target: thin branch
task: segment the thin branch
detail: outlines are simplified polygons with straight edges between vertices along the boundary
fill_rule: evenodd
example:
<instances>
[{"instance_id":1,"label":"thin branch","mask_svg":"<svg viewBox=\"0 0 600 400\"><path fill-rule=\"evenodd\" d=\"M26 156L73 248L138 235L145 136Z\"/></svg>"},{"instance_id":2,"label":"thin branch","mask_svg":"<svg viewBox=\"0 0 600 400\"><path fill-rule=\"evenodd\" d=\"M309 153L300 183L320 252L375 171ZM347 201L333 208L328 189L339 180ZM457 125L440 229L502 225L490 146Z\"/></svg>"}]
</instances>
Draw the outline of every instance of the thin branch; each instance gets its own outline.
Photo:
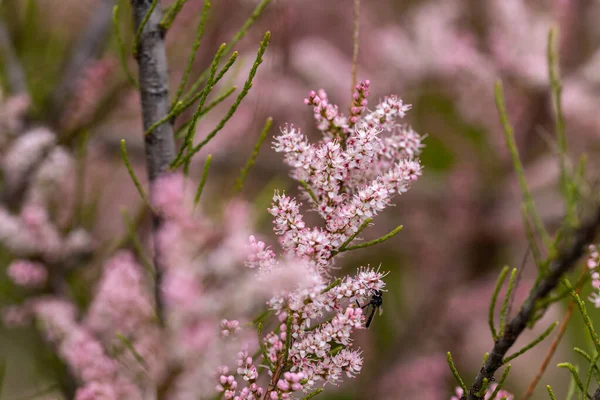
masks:
<instances>
[{"instance_id":1,"label":"thin branch","mask_svg":"<svg viewBox=\"0 0 600 400\"><path fill-rule=\"evenodd\" d=\"M528 400L533 394L536 387L546 370L561 340L565 333L570 319L572 315L575 304L573 300L571 300L566 313L561 322L557 335L553 341L543 362L537 374L530 384L527 390L521 400ZM582 288L583 284L580 278L580 283L576 289L576 293L579 294ZM582 277L587 274L587 268L582 268Z\"/></svg>"},{"instance_id":2,"label":"thin branch","mask_svg":"<svg viewBox=\"0 0 600 400\"><path fill-rule=\"evenodd\" d=\"M53 111L52 118L56 121L60 121L64 106L71 97L80 77L85 69L91 62L100 58L104 51L107 44L111 31L113 8L115 4L116 0L99 0L93 10L84 30L72 50L69 58L66 62L61 78L53 93L51 106Z\"/></svg>"},{"instance_id":3,"label":"thin branch","mask_svg":"<svg viewBox=\"0 0 600 400\"><path fill-rule=\"evenodd\" d=\"M3 21L0 20L0 52L4 66L4 70L6 77L9 91L13 94L28 94L26 76L24 70L14 48L7 28Z\"/></svg>"},{"instance_id":4,"label":"thin branch","mask_svg":"<svg viewBox=\"0 0 600 400\"><path fill-rule=\"evenodd\" d=\"M515 317L510 320L505 329L503 335L496 340L488 358L471 386L467 397L463 396L469 400L480 400L483 398L477 395L482 386L484 378L490 381L494 378L494 374L502 365L502 361L510 349L532 319L536 310L536 302L544 298L559 285L562 276L572 268L584 253L586 248L594 239L600 223L600 208L598 208L594 216L573 233L573 239L569 246L558 251L556 257L550 262L546 274L532 290Z\"/></svg>"},{"instance_id":5,"label":"thin branch","mask_svg":"<svg viewBox=\"0 0 600 400\"><path fill-rule=\"evenodd\" d=\"M143 132L148 131L153 124L168 115L170 111L168 69L164 39L164 31L158 26L162 19L162 11L156 0L151 3L146 0L131 0L132 9L134 18L134 27L138 33L134 46L139 69L139 78L143 125ZM153 129L150 134L144 135L147 172L151 187L150 194L151 202L154 195L153 183L166 172L175 155L175 146L172 123L166 122ZM155 293L158 319L163 320L163 310L160 292L162 273L161 259L157 242L157 233L162 224L162 218L153 212L153 227L155 278Z\"/></svg>"}]
</instances>

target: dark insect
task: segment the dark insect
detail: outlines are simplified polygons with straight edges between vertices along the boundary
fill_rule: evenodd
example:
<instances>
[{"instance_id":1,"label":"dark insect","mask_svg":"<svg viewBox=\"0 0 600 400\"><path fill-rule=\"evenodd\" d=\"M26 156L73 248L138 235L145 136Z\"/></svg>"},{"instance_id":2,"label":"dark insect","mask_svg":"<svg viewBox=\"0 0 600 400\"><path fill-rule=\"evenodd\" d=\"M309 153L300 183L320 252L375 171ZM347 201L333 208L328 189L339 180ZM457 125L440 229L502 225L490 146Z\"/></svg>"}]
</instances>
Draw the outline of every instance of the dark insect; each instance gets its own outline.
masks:
<instances>
[{"instance_id":1,"label":"dark insect","mask_svg":"<svg viewBox=\"0 0 600 400\"><path fill-rule=\"evenodd\" d=\"M368 329L372 321L377 310L379 310L380 316L383 311L383 292L380 290L374 290L372 293L371 298L369 302L362 306L357 302L358 307L364 309L370 306L370 313L367 320L365 327Z\"/></svg>"}]
</instances>

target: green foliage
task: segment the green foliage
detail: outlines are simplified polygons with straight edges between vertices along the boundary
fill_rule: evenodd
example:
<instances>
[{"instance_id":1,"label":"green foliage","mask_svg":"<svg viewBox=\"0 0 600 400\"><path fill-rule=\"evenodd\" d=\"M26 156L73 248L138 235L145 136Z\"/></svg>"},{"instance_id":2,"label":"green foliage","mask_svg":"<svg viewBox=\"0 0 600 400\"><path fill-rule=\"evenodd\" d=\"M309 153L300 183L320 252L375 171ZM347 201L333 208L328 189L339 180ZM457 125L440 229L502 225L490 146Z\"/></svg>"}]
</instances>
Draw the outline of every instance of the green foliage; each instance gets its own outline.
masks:
<instances>
[{"instance_id":1,"label":"green foliage","mask_svg":"<svg viewBox=\"0 0 600 400\"><path fill-rule=\"evenodd\" d=\"M242 90L223 119L219 123L216 128L207 135L204 140L190 150L186 156L182 156L182 152L180 150L180 155L172 162L171 167L176 168L180 166L184 163L189 163L192 157L206 145L225 125L234 114L242 100L245 98L252 86L252 82L256 74L258 67L263 62L263 56L269 44L271 34L270 32L266 32L258 50L257 56Z\"/></svg>"},{"instance_id":2,"label":"green foliage","mask_svg":"<svg viewBox=\"0 0 600 400\"><path fill-rule=\"evenodd\" d=\"M256 160L262 144L266 138L269 131L271 127L273 120L270 116L266 122L261 133L257 142L254 147L253 151L249 159L246 164L241 170L234 189L234 193L239 193L242 189L246 178L248 173L254 164Z\"/></svg>"},{"instance_id":3,"label":"green foliage","mask_svg":"<svg viewBox=\"0 0 600 400\"><path fill-rule=\"evenodd\" d=\"M135 38L133 44L132 53L136 58L138 53L140 41L145 27L156 7L158 3L158 0L153 0L149 9L145 16L143 18L137 30Z\"/></svg>"},{"instance_id":4,"label":"green foliage","mask_svg":"<svg viewBox=\"0 0 600 400\"><path fill-rule=\"evenodd\" d=\"M124 163L135 186L143 201L147 204L150 209L152 209L151 203L133 169L128 157L126 147L125 139L121 139L121 155Z\"/></svg>"},{"instance_id":5,"label":"green foliage","mask_svg":"<svg viewBox=\"0 0 600 400\"><path fill-rule=\"evenodd\" d=\"M177 16L187 1L188 0L176 0L166 11L163 18L159 24L160 28L164 30L164 31L168 31L172 25Z\"/></svg>"},{"instance_id":6,"label":"green foliage","mask_svg":"<svg viewBox=\"0 0 600 400\"><path fill-rule=\"evenodd\" d=\"M205 162L201 179L197 189L196 194L194 200L194 205L197 206L199 202L207 179L208 173L212 160L212 156L213 155L209 154L206 159Z\"/></svg>"},{"instance_id":7,"label":"green foliage","mask_svg":"<svg viewBox=\"0 0 600 400\"><path fill-rule=\"evenodd\" d=\"M318 388L316 389L303 398L303 400L308 400L313 398L324 391L324 389L322 388Z\"/></svg>"},{"instance_id":8,"label":"green foliage","mask_svg":"<svg viewBox=\"0 0 600 400\"><path fill-rule=\"evenodd\" d=\"M547 385L546 387L551 399L552 400L556 400L556 397L553 392L550 386L551 385Z\"/></svg>"},{"instance_id":9,"label":"green foliage","mask_svg":"<svg viewBox=\"0 0 600 400\"><path fill-rule=\"evenodd\" d=\"M509 270L509 266L504 266L497 280L496 284L491 300L489 308L488 317L488 321L491 333L494 340L497 340L499 336L498 335L495 328L494 318L495 308L500 290L503 285Z\"/></svg>"},{"instance_id":10,"label":"green foliage","mask_svg":"<svg viewBox=\"0 0 600 400\"><path fill-rule=\"evenodd\" d=\"M461 388L463 389L464 393L468 393L469 390L464 382L455 366L450 352L447 352L447 362L449 366L454 377Z\"/></svg>"},{"instance_id":11,"label":"green foliage","mask_svg":"<svg viewBox=\"0 0 600 400\"><path fill-rule=\"evenodd\" d=\"M138 83L129 69L127 61L127 52L123 40L121 36L120 28L119 11L119 6L115 5L113 9L113 27L114 33L117 43L120 61L127 78L131 85L139 89L139 85Z\"/></svg>"},{"instance_id":12,"label":"green foliage","mask_svg":"<svg viewBox=\"0 0 600 400\"><path fill-rule=\"evenodd\" d=\"M580 392L585 393L587 397L591 399L591 396L586 392L584 388L583 383L580 378L578 373L578 369L576 367L569 363L565 362L566 363L560 363L556 366L560 368L565 368L569 370L570 371L576 385Z\"/></svg>"},{"instance_id":13,"label":"green foliage","mask_svg":"<svg viewBox=\"0 0 600 400\"><path fill-rule=\"evenodd\" d=\"M184 73L177 90L173 104L177 104L182 95L186 85L201 41L204 31L204 29L208 14L211 4L209 0L205 0L201 18L197 31L195 41L190 52L189 58ZM186 0L180 0L168 11L179 8L176 12L180 10ZM168 16L173 13L168 12L163 19L164 22L167 17L174 19L177 14L171 17ZM170 22L165 22L170 26Z\"/></svg>"},{"instance_id":14,"label":"green foliage","mask_svg":"<svg viewBox=\"0 0 600 400\"><path fill-rule=\"evenodd\" d=\"M246 34L250 28L263 12L266 7L272 0L262 0L256 7L253 12L233 38L226 47L224 53L228 54L235 46ZM195 82L191 86L189 91L184 97L184 103L192 97L193 95L207 78L208 76L208 70L205 70Z\"/></svg>"},{"instance_id":15,"label":"green foliage","mask_svg":"<svg viewBox=\"0 0 600 400\"><path fill-rule=\"evenodd\" d=\"M134 220L132 220L125 208L121 208L121 214L129 236L129 239L141 263L146 270L150 278L153 279L155 274L154 271L155 269L151 259L147 254L137 234L136 229L136 224Z\"/></svg>"},{"instance_id":16,"label":"green foliage","mask_svg":"<svg viewBox=\"0 0 600 400\"><path fill-rule=\"evenodd\" d=\"M539 336L520 350L510 356L506 357L501 363L506 364L516 358L523 354L544 340L553 330L558 324L557 321L552 324Z\"/></svg>"},{"instance_id":17,"label":"green foliage","mask_svg":"<svg viewBox=\"0 0 600 400\"><path fill-rule=\"evenodd\" d=\"M345 248L340 248L339 252L341 252L359 249L369 247L386 241L394 236L402 230L404 226L400 225L387 234L381 237L371 241L351 246L343 247Z\"/></svg>"},{"instance_id":18,"label":"green foliage","mask_svg":"<svg viewBox=\"0 0 600 400\"><path fill-rule=\"evenodd\" d=\"M538 213L532 196L531 196L525 176L524 169L520 159L514 136L514 133L507 114L504 102L502 84L499 80L495 86L495 96L496 104L501 122L505 135L506 144L509 149L522 193L524 203L526 211L527 217L531 219L537 231L537 234L541 236L543 241L547 248L550 248L552 242Z\"/></svg>"},{"instance_id":19,"label":"green foliage","mask_svg":"<svg viewBox=\"0 0 600 400\"><path fill-rule=\"evenodd\" d=\"M502 336L504 333L505 326L508 315L508 307L514 287L517 271L515 267L511 273L509 280L508 288L503 303L500 314L499 331L498 336Z\"/></svg>"},{"instance_id":20,"label":"green foliage","mask_svg":"<svg viewBox=\"0 0 600 400\"><path fill-rule=\"evenodd\" d=\"M503 373L500 380L499 381L489 400L494 400L499 392L503 387L511 368L511 364L507 364Z\"/></svg>"},{"instance_id":21,"label":"green foliage","mask_svg":"<svg viewBox=\"0 0 600 400\"><path fill-rule=\"evenodd\" d=\"M137 362L138 362L140 366L147 370L148 369L148 365L144 358L142 357L128 338L123 335L117 332L116 336L132 354Z\"/></svg>"}]
</instances>

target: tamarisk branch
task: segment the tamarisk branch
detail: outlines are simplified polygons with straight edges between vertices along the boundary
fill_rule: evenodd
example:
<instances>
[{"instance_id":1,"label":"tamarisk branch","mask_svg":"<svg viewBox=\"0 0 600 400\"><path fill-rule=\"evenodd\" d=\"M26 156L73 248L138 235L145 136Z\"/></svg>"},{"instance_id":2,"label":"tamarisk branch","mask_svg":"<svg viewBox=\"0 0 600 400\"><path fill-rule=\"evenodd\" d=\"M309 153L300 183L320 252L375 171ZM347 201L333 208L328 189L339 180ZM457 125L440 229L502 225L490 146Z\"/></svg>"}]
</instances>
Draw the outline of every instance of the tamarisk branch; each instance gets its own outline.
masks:
<instances>
[{"instance_id":1,"label":"tamarisk branch","mask_svg":"<svg viewBox=\"0 0 600 400\"><path fill-rule=\"evenodd\" d=\"M131 0L135 29L140 35L134 51L138 64L139 72L139 79L143 124L143 132L147 132L154 123L164 118L170 111L170 103L168 85L168 66L164 40L165 32L159 25L162 19L162 13L160 5L151 0ZM172 123L163 123L156 127L148 134L144 136L145 142L145 156L148 176L150 184L150 196L151 202L153 197L153 184L159 176L166 172L175 155L175 146ZM156 241L156 234L162 223L160 216L153 212L153 221L155 280L155 292L158 317L162 320L162 305L160 293L162 269L160 263L161 259Z\"/></svg>"},{"instance_id":2,"label":"tamarisk branch","mask_svg":"<svg viewBox=\"0 0 600 400\"><path fill-rule=\"evenodd\" d=\"M547 296L550 292L556 288L564 274L570 270L584 253L585 249L594 239L600 225L600 208L597 208L593 217L581 225L573 234L570 244L564 248L558 250L558 254L549 264L544 276L537 286L533 288L517 314L506 326L503 335L496 340L493 348L490 352L488 357L469 390L468 396L464 395L462 399L475 400L483 400L483 395L481 391L485 379L488 383L493 381L495 372L502 366L507 353L534 315L536 303ZM594 399L600 400L600 393L596 392Z\"/></svg>"}]
</instances>

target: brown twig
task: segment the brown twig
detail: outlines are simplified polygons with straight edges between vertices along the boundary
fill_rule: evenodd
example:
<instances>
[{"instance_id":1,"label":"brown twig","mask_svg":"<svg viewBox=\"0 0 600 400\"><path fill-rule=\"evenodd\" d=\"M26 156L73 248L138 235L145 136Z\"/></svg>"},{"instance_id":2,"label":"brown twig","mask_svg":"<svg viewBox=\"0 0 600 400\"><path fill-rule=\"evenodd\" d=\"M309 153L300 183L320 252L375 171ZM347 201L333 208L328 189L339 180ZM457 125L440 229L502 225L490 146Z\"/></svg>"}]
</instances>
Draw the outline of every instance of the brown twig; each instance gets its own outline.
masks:
<instances>
[{"instance_id":1,"label":"brown twig","mask_svg":"<svg viewBox=\"0 0 600 400\"><path fill-rule=\"evenodd\" d=\"M164 36L165 32L159 27L162 17L162 11L159 4L152 10L153 0L131 0L132 9L134 16L134 26L137 31L150 11L151 13L140 36L139 45L135 52L138 64L141 102L142 108L143 132L147 132L152 125L169 114L170 106L168 80L168 67L165 48ZM166 172L175 155L175 145L172 123L164 123L153 129L150 134L144 135L145 143L145 154L148 177L151 186L150 195L152 201L154 191L152 185L160 176ZM160 292L160 286L162 281L160 248L157 242L157 233L163 223L159 215L153 214L153 221L154 263L156 267L155 276L155 294L158 318L162 321L163 310Z\"/></svg>"},{"instance_id":2,"label":"brown twig","mask_svg":"<svg viewBox=\"0 0 600 400\"><path fill-rule=\"evenodd\" d=\"M485 379L489 382L493 382L495 373L502 365L506 354L534 316L537 301L543 299L553 290L557 287L563 275L571 269L583 254L586 248L594 239L600 223L600 207L595 210L595 215L573 233L573 239L569 246L560 250L548 267L546 274L532 290L515 317L511 319L505 329L503 334L495 343L487 359L470 388L468 395L463 396L463 399L474 400L482 400L481 390Z\"/></svg>"},{"instance_id":3,"label":"brown twig","mask_svg":"<svg viewBox=\"0 0 600 400\"><path fill-rule=\"evenodd\" d=\"M547 354L538 372L528 387L521 400L528 400L533 394L536 387L546 370L560 342L566 331L567 326L572 314L575 304L573 300L571 300L566 313L561 322L557 335L551 344ZM583 281L576 289L577 295L581 292ZM581 276L582 278L587 272L586 268L583 268Z\"/></svg>"}]
</instances>

